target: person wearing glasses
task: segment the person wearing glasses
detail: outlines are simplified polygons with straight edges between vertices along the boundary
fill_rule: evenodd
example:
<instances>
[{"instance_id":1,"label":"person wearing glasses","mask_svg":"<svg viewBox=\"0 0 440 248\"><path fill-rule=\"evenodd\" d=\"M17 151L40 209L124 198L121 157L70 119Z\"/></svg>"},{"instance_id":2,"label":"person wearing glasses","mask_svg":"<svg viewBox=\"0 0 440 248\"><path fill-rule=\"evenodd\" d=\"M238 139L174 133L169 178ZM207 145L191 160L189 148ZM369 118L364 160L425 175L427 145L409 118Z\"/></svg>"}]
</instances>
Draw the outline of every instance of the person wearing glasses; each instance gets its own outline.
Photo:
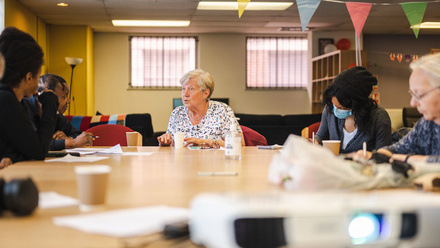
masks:
<instances>
[{"instance_id":1,"label":"person wearing glasses","mask_svg":"<svg viewBox=\"0 0 440 248\"><path fill-rule=\"evenodd\" d=\"M369 97L372 91L373 86L377 84L377 78L365 68L360 66L356 66L342 72L336 77L331 85L324 91L323 100L325 107L323 111L320 126L315 136L315 142L321 144L323 140L337 140L341 141L340 152L344 154L355 152L363 148L363 144L365 141L367 150L370 151L392 144L391 120L388 113L373 100Z\"/></svg>"},{"instance_id":2,"label":"person wearing glasses","mask_svg":"<svg viewBox=\"0 0 440 248\"><path fill-rule=\"evenodd\" d=\"M179 81L182 86L182 90L181 94L183 105L176 108L172 111L166 133L157 138L160 146L167 146L173 144L173 139L172 134L179 132L185 132L185 138L186 146L192 145L197 146L207 146L217 148L224 145L224 139L230 128L232 122L235 122L235 127L238 133L243 133L238 123L232 110L228 105L217 101L209 100L214 90L214 81L211 75L201 69L195 69L185 74ZM244 145L244 140L242 134L242 145Z\"/></svg>"},{"instance_id":3,"label":"person wearing glasses","mask_svg":"<svg viewBox=\"0 0 440 248\"><path fill-rule=\"evenodd\" d=\"M440 163L440 54L432 54L424 56L418 60L409 64L412 71L409 80L409 93L411 96L410 104L418 110L423 116L415 125L410 132L396 143L378 150L377 152L387 155L392 160L397 160L404 161L409 163L419 161L431 163ZM368 152L367 157L369 158L373 155ZM356 155L360 156L360 150Z\"/></svg>"}]
</instances>

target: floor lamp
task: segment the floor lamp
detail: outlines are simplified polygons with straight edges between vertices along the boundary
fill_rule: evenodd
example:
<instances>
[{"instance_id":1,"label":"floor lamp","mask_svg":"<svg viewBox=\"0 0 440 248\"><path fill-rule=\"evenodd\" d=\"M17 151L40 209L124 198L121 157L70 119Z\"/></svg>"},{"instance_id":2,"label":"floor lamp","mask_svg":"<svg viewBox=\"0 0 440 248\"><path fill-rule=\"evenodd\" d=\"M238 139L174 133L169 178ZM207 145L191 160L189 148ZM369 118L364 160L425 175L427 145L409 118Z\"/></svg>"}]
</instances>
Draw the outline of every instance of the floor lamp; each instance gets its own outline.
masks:
<instances>
[{"instance_id":1,"label":"floor lamp","mask_svg":"<svg viewBox=\"0 0 440 248\"><path fill-rule=\"evenodd\" d=\"M66 62L70 65L72 69L71 72L70 89L69 96L69 100L70 98L73 103L74 101L74 96L72 96L73 86L73 73L75 66L81 63L83 59L81 58L65 57ZM68 115L70 115L70 105L69 103L68 111Z\"/></svg>"}]
</instances>

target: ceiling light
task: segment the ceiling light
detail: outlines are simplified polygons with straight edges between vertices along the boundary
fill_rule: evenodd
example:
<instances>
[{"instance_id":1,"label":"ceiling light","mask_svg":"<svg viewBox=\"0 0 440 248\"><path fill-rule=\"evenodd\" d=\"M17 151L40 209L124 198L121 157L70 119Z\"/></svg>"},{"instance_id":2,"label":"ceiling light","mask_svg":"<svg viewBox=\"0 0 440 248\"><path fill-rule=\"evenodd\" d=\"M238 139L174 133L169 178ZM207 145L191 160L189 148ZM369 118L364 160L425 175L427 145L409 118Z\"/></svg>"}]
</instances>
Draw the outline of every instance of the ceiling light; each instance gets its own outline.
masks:
<instances>
[{"instance_id":1,"label":"ceiling light","mask_svg":"<svg viewBox=\"0 0 440 248\"><path fill-rule=\"evenodd\" d=\"M189 26L190 22L191 21L182 21L162 20L112 20L113 25L116 26L122 26L151 27L185 27Z\"/></svg>"},{"instance_id":2,"label":"ceiling light","mask_svg":"<svg viewBox=\"0 0 440 248\"><path fill-rule=\"evenodd\" d=\"M285 10L294 4L292 3L294 2L249 2L246 7L246 11L259 10L275 10L273 11L280 10ZM238 10L238 1L222 2L200 1L197 8L199 10Z\"/></svg>"},{"instance_id":3,"label":"ceiling light","mask_svg":"<svg viewBox=\"0 0 440 248\"><path fill-rule=\"evenodd\" d=\"M433 29L440 29L440 22L422 22L424 23L413 25L412 24L411 28L416 28Z\"/></svg>"},{"instance_id":4,"label":"ceiling light","mask_svg":"<svg viewBox=\"0 0 440 248\"><path fill-rule=\"evenodd\" d=\"M67 7L69 5L66 3L57 3L57 6L63 7Z\"/></svg>"}]
</instances>

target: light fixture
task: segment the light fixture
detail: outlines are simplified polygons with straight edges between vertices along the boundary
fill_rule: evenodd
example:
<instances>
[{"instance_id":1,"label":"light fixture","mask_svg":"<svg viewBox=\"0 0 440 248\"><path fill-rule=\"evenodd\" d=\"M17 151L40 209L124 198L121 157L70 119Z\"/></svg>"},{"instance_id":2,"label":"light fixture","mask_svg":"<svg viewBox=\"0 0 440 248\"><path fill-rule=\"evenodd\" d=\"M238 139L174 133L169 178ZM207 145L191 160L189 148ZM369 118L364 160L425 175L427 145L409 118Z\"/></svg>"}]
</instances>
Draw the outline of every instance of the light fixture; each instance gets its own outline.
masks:
<instances>
[{"instance_id":1,"label":"light fixture","mask_svg":"<svg viewBox=\"0 0 440 248\"><path fill-rule=\"evenodd\" d=\"M69 5L66 3L60 2L62 3L57 3L57 6L63 7L67 7Z\"/></svg>"},{"instance_id":2,"label":"light fixture","mask_svg":"<svg viewBox=\"0 0 440 248\"><path fill-rule=\"evenodd\" d=\"M175 21L177 20L112 20L113 25L116 26L130 26L137 27L135 26L142 27L186 27L190 25L190 21L185 21L181 20Z\"/></svg>"},{"instance_id":3,"label":"light fixture","mask_svg":"<svg viewBox=\"0 0 440 248\"><path fill-rule=\"evenodd\" d=\"M246 11L254 11L269 10L276 11L285 10L294 4L292 3L294 2L252 2L252 1L247 4ZM197 8L199 10L238 10L238 2L236 1L223 2L211 1L200 1Z\"/></svg>"},{"instance_id":4,"label":"light fixture","mask_svg":"<svg viewBox=\"0 0 440 248\"><path fill-rule=\"evenodd\" d=\"M440 29L440 22L424 22L419 24L413 25L412 24L411 28L415 28L432 29Z\"/></svg>"},{"instance_id":5,"label":"light fixture","mask_svg":"<svg viewBox=\"0 0 440 248\"><path fill-rule=\"evenodd\" d=\"M83 60L82 58L65 57L65 61L70 65L72 69L71 72L70 88L69 95L69 100L70 98L73 103L74 101L74 96L72 96L73 86L73 72L76 65L80 64ZM69 103L68 111L68 115L70 115L70 105Z\"/></svg>"}]
</instances>

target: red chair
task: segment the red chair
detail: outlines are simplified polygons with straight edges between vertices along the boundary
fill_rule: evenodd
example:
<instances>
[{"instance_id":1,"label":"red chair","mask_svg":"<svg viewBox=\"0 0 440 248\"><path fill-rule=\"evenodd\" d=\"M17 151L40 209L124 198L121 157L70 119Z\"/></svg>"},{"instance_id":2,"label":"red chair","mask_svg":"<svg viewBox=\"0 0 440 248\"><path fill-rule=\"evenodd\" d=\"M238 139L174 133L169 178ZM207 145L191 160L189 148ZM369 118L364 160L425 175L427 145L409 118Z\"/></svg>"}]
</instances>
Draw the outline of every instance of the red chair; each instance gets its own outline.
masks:
<instances>
[{"instance_id":1,"label":"red chair","mask_svg":"<svg viewBox=\"0 0 440 248\"><path fill-rule=\"evenodd\" d=\"M95 136L99 136L93 142L93 146L113 146L119 144L122 146L127 146L126 132L134 132L131 128L121 125L111 124L105 124L101 125L98 125L88 129L85 131L91 133Z\"/></svg>"},{"instance_id":2,"label":"red chair","mask_svg":"<svg viewBox=\"0 0 440 248\"><path fill-rule=\"evenodd\" d=\"M254 130L245 126L241 126L241 128L243 132L243 136L245 141L245 145L248 146L267 145L267 141L265 137Z\"/></svg>"},{"instance_id":3,"label":"red chair","mask_svg":"<svg viewBox=\"0 0 440 248\"><path fill-rule=\"evenodd\" d=\"M301 133L301 135L302 137L307 139L308 138L312 138L312 134L314 131L315 135L319 129L320 123L321 122L316 122L318 123L314 123L309 126L304 128Z\"/></svg>"}]
</instances>

